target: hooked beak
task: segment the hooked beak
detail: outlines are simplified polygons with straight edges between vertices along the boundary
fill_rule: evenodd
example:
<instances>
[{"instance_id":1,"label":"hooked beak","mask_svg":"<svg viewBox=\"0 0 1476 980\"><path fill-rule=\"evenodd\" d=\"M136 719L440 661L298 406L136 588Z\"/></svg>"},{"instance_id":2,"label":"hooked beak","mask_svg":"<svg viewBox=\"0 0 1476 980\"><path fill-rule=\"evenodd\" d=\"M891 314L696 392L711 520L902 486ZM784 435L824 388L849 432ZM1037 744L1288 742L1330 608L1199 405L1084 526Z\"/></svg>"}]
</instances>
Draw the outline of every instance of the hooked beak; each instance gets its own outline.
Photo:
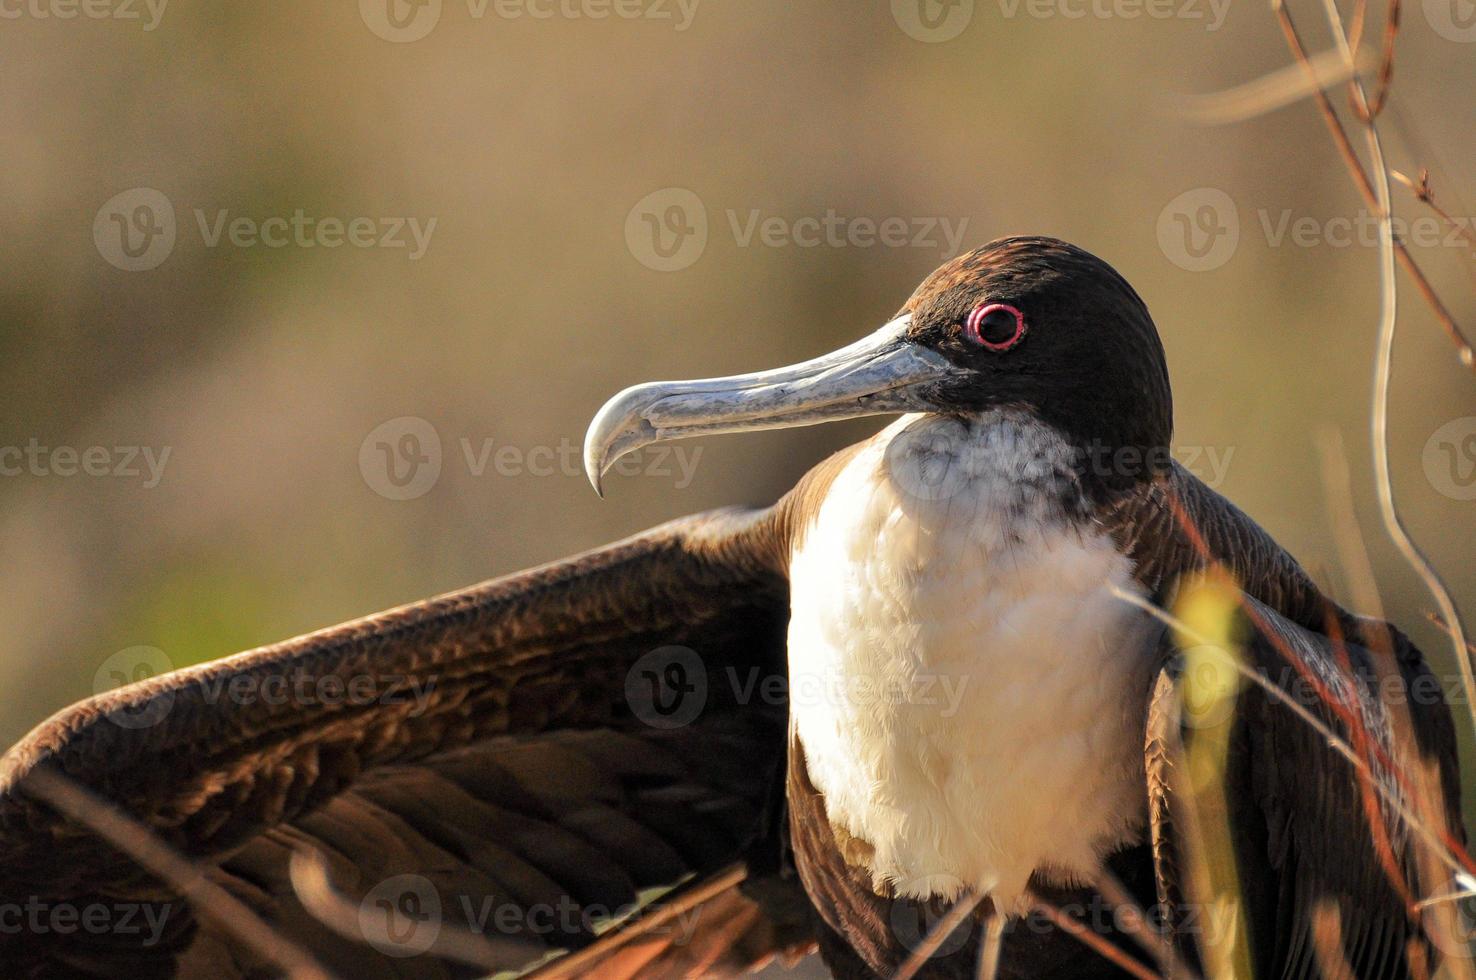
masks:
<instances>
[{"instance_id":1,"label":"hooked beak","mask_svg":"<svg viewBox=\"0 0 1476 980\"><path fill-rule=\"evenodd\" d=\"M930 410L937 403L928 396L965 373L941 355L906 338L911 316L904 314L858 342L820 357L787 367L722 378L688 381L647 383L628 388L610 399L593 419L584 442L584 467L594 489L602 496L601 476L622 456L647 445L704 434L790 427L866 416Z\"/></svg>"}]
</instances>

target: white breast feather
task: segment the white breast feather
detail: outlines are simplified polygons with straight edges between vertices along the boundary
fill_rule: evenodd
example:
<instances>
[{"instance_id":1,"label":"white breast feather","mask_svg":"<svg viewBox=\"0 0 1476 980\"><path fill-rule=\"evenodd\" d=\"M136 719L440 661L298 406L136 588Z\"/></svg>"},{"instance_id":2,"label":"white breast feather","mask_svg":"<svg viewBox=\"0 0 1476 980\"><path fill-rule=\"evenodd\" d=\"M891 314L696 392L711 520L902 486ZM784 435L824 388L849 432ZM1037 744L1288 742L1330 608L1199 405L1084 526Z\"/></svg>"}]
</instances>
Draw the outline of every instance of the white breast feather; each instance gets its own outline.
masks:
<instances>
[{"instance_id":1,"label":"white breast feather","mask_svg":"<svg viewBox=\"0 0 1476 980\"><path fill-rule=\"evenodd\" d=\"M792 557L789 650L793 722L831 822L862 842L862 863L901 896L954 896L966 888L991 891L1000 908L1022 913L1027 882L1037 869L1056 883L1087 882L1108 852L1141 838L1145 808L1142 741L1150 647L1143 617L1108 591L1111 585L1134 589L1129 562L1062 499L1068 448L1052 429L1026 418L995 413L968 423L932 416L907 416L845 466Z\"/></svg>"}]
</instances>

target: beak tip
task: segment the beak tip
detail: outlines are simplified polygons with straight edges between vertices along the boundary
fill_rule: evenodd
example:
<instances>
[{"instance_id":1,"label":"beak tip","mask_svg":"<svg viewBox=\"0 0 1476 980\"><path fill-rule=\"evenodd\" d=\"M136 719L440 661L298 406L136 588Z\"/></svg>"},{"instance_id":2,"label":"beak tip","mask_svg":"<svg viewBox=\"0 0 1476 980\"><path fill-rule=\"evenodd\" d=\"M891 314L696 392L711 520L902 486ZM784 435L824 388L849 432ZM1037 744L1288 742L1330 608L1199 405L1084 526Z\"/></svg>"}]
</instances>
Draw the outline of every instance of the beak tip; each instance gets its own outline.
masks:
<instances>
[{"instance_id":1,"label":"beak tip","mask_svg":"<svg viewBox=\"0 0 1476 980\"><path fill-rule=\"evenodd\" d=\"M639 396L642 391L651 386L636 386L618 394L606 402L596 414L586 433L583 448L583 462L585 473L597 495L603 499L603 476L617 460L627 453L653 441L654 429L641 415L642 402Z\"/></svg>"},{"instance_id":2,"label":"beak tip","mask_svg":"<svg viewBox=\"0 0 1476 980\"><path fill-rule=\"evenodd\" d=\"M598 497L604 499L603 484L603 476L608 448L597 419L587 432L583 452L583 466L587 479Z\"/></svg>"},{"instance_id":3,"label":"beak tip","mask_svg":"<svg viewBox=\"0 0 1476 980\"><path fill-rule=\"evenodd\" d=\"M601 462L597 456L592 456L587 450L585 454L584 463L585 474L591 486L598 497L604 499Z\"/></svg>"}]
</instances>

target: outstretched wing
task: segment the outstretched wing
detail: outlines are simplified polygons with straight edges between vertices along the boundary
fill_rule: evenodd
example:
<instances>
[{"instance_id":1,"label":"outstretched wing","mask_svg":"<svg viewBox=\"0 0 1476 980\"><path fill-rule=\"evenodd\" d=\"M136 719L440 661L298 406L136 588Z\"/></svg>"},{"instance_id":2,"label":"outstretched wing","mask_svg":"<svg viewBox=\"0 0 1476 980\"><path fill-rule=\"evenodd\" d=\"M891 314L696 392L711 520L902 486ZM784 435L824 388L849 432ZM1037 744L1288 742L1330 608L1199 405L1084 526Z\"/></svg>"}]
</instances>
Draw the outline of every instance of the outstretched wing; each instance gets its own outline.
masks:
<instances>
[{"instance_id":1,"label":"outstretched wing","mask_svg":"<svg viewBox=\"0 0 1476 980\"><path fill-rule=\"evenodd\" d=\"M0 930L4 975L265 976L281 971L215 910L196 905L59 810L42 788L51 773L111 804L264 918L275 934L308 949L336 976L444 976L520 970L571 949L619 974L744 965L796 942L797 901L775 878L782 807L786 703L772 677L783 677L788 596L769 511L727 510L685 519L585 555L192 669L178 671L82 702L47 721L0 760L0 897L48 911L24 928ZM74 928L55 928L58 908ZM75 928L89 914L99 929ZM613 940L622 926L636 939Z\"/></svg>"},{"instance_id":2,"label":"outstretched wing","mask_svg":"<svg viewBox=\"0 0 1476 980\"><path fill-rule=\"evenodd\" d=\"M1193 725L1181 723L1175 661L1159 676L1150 712L1147 760L1155 861L1160 893L1178 928L1179 940L1202 956L1215 944L1223 955L1236 934L1234 920L1208 914L1204 902L1228 882L1222 865L1218 884L1205 881L1216 852L1232 855L1245 959L1256 977L1363 977L1373 980L1432 975L1440 954L1456 952L1428 913L1410 912L1413 901L1452 892L1455 856L1464 848L1453 726L1441 692L1418 650L1394 629L1367 622L1354 643L1301 628L1248 596L1244 608L1254 628L1244 648L1245 665L1266 683L1245 681L1225 713L1212 712ZM1342 749L1363 761L1357 766Z\"/></svg>"}]
</instances>

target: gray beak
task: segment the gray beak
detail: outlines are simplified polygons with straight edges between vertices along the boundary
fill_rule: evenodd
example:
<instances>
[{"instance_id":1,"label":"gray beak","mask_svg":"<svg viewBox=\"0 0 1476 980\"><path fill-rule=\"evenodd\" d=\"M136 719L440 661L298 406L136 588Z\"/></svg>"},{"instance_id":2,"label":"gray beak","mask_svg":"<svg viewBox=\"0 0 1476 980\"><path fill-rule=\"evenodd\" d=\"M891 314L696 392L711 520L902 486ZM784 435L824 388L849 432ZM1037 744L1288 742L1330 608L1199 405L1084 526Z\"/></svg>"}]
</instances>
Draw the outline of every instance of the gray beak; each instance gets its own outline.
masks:
<instances>
[{"instance_id":1,"label":"gray beak","mask_svg":"<svg viewBox=\"0 0 1476 980\"><path fill-rule=\"evenodd\" d=\"M809 425L832 420L929 410L934 406L928 396L943 384L965 373L941 355L906 339L911 316L903 315L860 341L833 352L792 366L723 378L641 384L618 393L601 408L589 427L584 444L584 468L596 492L602 494L601 477L622 456L647 445L699 435Z\"/></svg>"}]
</instances>

